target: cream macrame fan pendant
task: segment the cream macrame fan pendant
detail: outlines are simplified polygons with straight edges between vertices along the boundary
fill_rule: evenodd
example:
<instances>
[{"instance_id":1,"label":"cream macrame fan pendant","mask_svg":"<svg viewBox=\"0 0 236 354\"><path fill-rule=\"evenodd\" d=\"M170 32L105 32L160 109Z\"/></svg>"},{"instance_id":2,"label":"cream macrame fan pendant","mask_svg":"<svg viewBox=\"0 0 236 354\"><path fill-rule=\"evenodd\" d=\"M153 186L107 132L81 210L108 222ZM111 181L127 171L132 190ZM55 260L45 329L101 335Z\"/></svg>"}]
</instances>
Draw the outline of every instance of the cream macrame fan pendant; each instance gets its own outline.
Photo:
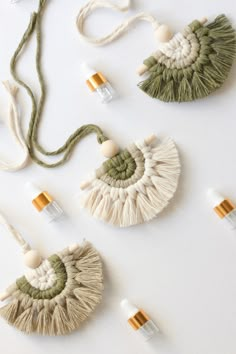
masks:
<instances>
[{"instance_id":1,"label":"cream macrame fan pendant","mask_svg":"<svg viewBox=\"0 0 236 354\"><path fill-rule=\"evenodd\" d=\"M24 276L16 280L4 293L0 294L0 301L9 301L6 305L0 308L0 316L6 320L9 324L28 334L34 333L51 336L67 334L79 328L81 324L94 310L97 304L101 302L103 286L102 264L99 254L90 243L84 242L81 246L74 245L52 255L46 259L42 259L37 251L31 250L20 235L1 216L1 223L5 225L14 236L23 248L26 266L33 269L27 270Z\"/></svg>"},{"instance_id":2,"label":"cream macrame fan pendant","mask_svg":"<svg viewBox=\"0 0 236 354\"><path fill-rule=\"evenodd\" d=\"M178 153L175 145L172 139L168 138L161 142L157 142L154 135L142 141L134 143L127 148L106 161L95 173L94 178L87 182L82 183L81 190L89 189L82 201L82 205L95 217L116 226L125 227L143 223L151 220L157 216L169 203L173 196L177 188L180 171L180 163ZM102 144L109 144L109 141Z\"/></svg>"},{"instance_id":3,"label":"cream macrame fan pendant","mask_svg":"<svg viewBox=\"0 0 236 354\"><path fill-rule=\"evenodd\" d=\"M148 78L139 84L139 87L150 96L166 102L178 102L191 101L208 96L217 89L222 86L228 76L234 60L236 56L236 33L229 20L225 15L220 15L210 24L206 18L200 21L195 20L182 31L174 35L168 26L160 23L150 14L143 12L137 14L132 17L126 19L108 35L99 38L85 35L84 24L87 17L94 11L99 8L106 8L118 11L128 11L131 5L131 0L127 0L125 5L118 5L108 0L91 0L80 9L77 19L77 27L81 38L87 42L98 46L105 45L112 42L126 32L132 24L138 21L147 21L152 25L157 43L157 51L144 61L143 65L138 68L139 75L148 74Z\"/></svg>"}]
</instances>

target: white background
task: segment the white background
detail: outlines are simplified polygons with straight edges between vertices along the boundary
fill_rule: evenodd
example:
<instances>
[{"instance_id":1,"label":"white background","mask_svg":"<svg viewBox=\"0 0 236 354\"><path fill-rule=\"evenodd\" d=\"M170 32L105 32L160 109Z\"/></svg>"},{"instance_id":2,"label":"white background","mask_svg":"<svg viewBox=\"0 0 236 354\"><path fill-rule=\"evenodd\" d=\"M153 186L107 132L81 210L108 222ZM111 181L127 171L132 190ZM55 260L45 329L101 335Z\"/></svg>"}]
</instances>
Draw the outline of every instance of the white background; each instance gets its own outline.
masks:
<instances>
[{"instance_id":1,"label":"white background","mask_svg":"<svg viewBox=\"0 0 236 354\"><path fill-rule=\"evenodd\" d=\"M122 147L153 132L162 137L169 135L174 138L179 148L182 162L182 174L178 191L169 208L151 223L127 229L117 229L97 221L80 208L76 195L79 191L79 185L103 160L94 136L85 139L76 149L71 159L64 167L48 170L32 164L22 171L13 174L0 171L0 208L31 244L46 256L85 237L91 241L101 253L104 261L105 289L103 302L91 318L78 332L66 337L48 338L20 334L1 320L0 325L0 352L6 354L76 353L93 354L142 354L151 352L151 347L143 344L128 327L119 309L119 302L125 296L147 311L162 330L162 336L156 344L153 352L163 354L236 354L236 233L225 230L206 202L207 187L215 187L236 202L236 181L235 153L236 149L235 96L235 65L224 87L206 99L192 103L166 104L149 98L136 87L138 80L135 69L155 48L155 41L150 24L140 22L127 34L113 44L102 48L95 48L80 41L75 25L75 16L84 2L79 0L50 0L43 23L44 35L44 46L43 64L49 90L49 95L40 131L40 141L47 149L54 149L62 145L70 133L82 124L93 123L100 125L108 135ZM223 11L236 24L235 0L165 1L147 1L135 0L131 14L143 10L151 11L161 22L168 24L177 32L194 19L208 16L211 20ZM10 5L8 0L0 0L0 79L10 78L9 61L28 23L29 15L37 6L37 1L23 0L15 5ZM23 187L27 180L34 181L54 195L68 215L68 219L58 224L47 225L32 207ZM120 98L106 106L100 104L93 95L89 93L81 76L79 65L87 59L108 77L119 94ZM1 228L0 247L0 289L4 289L24 272L22 260L17 243ZM123 15L106 11L99 11L88 20L88 29L91 34L104 34L121 21ZM31 86L38 90L34 64L34 41L27 49L19 68L21 74ZM18 152L2 123L0 129L0 158L15 159ZM23 127L26 132L30 113L30 102L26 94L21 89L20 100ZM3 120L7 113L7 97L2 86L0 92L0 115Z\"/></svg>"}]
</instances>

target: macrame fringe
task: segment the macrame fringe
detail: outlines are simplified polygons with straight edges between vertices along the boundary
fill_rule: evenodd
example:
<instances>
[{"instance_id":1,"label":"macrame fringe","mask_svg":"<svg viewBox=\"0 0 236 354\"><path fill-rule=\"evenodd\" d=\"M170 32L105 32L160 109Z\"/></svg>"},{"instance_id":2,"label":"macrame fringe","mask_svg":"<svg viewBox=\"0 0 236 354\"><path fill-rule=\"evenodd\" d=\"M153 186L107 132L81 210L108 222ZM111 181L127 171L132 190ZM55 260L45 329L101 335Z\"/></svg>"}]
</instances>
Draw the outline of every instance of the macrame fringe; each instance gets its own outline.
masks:
<instances>
[{"instance_id":1,"label":"macrame fringe","mask_svg":"<svg viewBox=\"0 0 236 354\"><path fill-rule=\"evenodd\" d=\"M143 166L143 170L139 167L142 175L135 183L132 183L132 177L127 181L131 184L127 188L119 187L113 187L102 180L102 176L93 181L90 190L82 202L83 207L85 208L95 217L116 226L125 227L143 223L151 220L166 207L173 196L177 188L180 171L179 157L174 143L172 139L168 138L162 144L152 147L145 143L140 145L135 149L141 149L131 154L137 164L142 160L138 152L142 151L144 155ZM140 157L135 159L135 154Z\"/></svg>"},{"instance_id":2,"label":"macrame fringe","mask_svg":"<svg viewBox=\"0 0 236 354\"><path fill-rule=\"evenodd\" d=\"M192 28L192 33L198 41L200 45L200 50L196 59L192 64L187 67L177 68L170 68L165 65L165 59L169 64L169 58L162 59L160 63L156 57L151 57L144 62L148 67L150 75L147 79L140 83L139 87L150 96L166 102L178 101L179 102L190 101L208 96L222 85L228 76L234 60L236 56L236 38L235 31L225 15L220 15L212 23L207 26L196 26L196 21L188 27Z\"/></svg>"},{"instance_id":3,"label":"macrame fringe","mask_svg":"<svg viewBox=\"0 0 236 354\"><path fill-rule=\"evenodd\" d=\"M4 318L8 323L20 330L29 334L35 332L39 334L51 336L67 334L79 328L81 324L92 312L101 300L103 288L102 263L97 251L87 241L83 246L78 248L72 255L68 249L64 250L61 254L58 254L65 265L68 277L66 286L62 293L51 300L43 299L38 300L30 298L29 296L18 289L12 294L12 301L4 307L0 309L0 316Z\"/></svg>"}]
</instances>

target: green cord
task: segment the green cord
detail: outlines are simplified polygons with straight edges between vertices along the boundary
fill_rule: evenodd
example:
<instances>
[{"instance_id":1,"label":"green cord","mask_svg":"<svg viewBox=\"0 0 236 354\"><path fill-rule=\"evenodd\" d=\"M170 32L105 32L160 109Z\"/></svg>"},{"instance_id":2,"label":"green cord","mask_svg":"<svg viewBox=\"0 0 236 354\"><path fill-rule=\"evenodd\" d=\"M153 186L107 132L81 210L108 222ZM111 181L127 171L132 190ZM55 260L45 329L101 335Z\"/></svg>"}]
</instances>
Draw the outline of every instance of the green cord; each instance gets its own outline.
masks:
<instances>
[{"instance_id":1,"label":"green cord","mask_svg":"<svg viewBox=\"0 0 236 354\"><path fill-rule=\"evenodd\" d=\"M18 84L25 88L31 100L32 110L27 137L27 143L30 155L33 161L42 166L47 168L51 168L59 166L65 163L69 158L76 144L85 137L94 132L97 136L98 143L101 144L107 139L100 128L96 125L90 124L82 126L73 133L61 147L54 151L47 151L38 143L38 129L45 103L46 95L46 86L41 66L42 50L42 45L41 26L44 8L47 0L39 0L38 12L32 14L29 24L12 58L10 67L12 76ZM16 70L16 66L20 55L29 41L34 32L36 31L37 48L36 49L36 68L41 90L39 102L38 103L32 90L28 85L19 78ZM37 151L46 156L56 156L64 153L64 155L58 162L49 164L43 161L36 156L35 151Z\"/></svg>"}]
</instances>

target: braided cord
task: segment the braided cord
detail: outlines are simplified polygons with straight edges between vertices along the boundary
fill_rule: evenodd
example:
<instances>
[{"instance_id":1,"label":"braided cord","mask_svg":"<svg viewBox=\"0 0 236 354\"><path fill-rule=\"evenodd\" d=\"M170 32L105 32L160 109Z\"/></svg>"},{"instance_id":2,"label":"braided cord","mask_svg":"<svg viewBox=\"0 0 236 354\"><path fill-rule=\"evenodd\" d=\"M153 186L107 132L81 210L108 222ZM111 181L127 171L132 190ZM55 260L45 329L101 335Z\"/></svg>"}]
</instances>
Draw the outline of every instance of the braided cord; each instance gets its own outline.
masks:
<instances>
[{"instance_id":1,"label":"braided cord","mask_svg":"<svg viewBox=\"0 0 236 354\"><path fill-rule=\"evenodd\" d=\"M43 167L52 168L62 165L69 159L76 144L85 137L94 132L97 136L98 143L100 144L107 140L102 130L97 125L90 124L82 126L73 133L61 147L53 151L48 151L43 148L38 141L38 129L45 104L46 94L47 93L45 80L43 75L41 62L42 54L42 34L41 26L43 15L43 13L47 0L39 0L38 12L32 14L29 24L12 58L10 67L12 75L18 84L25 88L31 100L32 109L27 138L27 143L30 155L35 162ZM40 96L38 104L32 89L23 81L22 81L18 75L16 68L19 57L22 53L26 45L31 38L34 32L36 32L36 39L37 43L36 52L36 66L37 74L40 86ZM55 163L47 163L37 157L35 150L46 156L57 156L63 153L65 154L60 160Z\"/></svg>"}]
</instances>

